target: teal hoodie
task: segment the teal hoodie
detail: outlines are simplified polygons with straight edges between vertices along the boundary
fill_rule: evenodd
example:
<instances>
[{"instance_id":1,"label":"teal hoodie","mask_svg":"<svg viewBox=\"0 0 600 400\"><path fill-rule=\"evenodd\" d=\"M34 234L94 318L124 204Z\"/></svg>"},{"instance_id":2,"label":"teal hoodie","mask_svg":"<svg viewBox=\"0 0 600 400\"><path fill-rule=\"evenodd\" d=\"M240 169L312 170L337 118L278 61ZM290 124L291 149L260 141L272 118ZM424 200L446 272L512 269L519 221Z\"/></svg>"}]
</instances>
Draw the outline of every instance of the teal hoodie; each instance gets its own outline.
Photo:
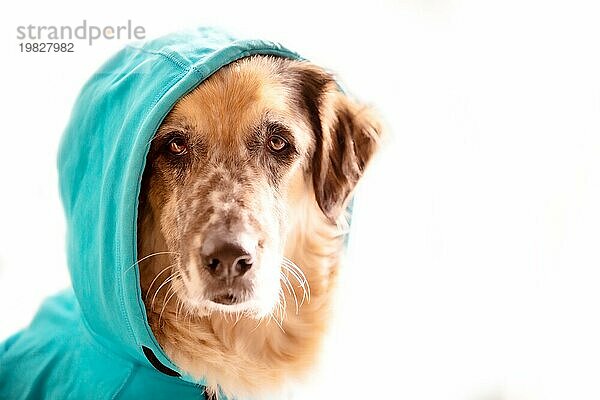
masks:
<instances>
[{"instance_id":1,"label":"teal hoodie","mask_svg":"<svg viewBox=\"0 0 600 400\"><path fill-rule=\"evenodd\" d=\"M246 56L261 54L300 59L298 55L275 43L261 40L238 40L218 30L202 28L170 35L144 43L127 46L100 68L82 89L61 142L58 159L60 190L67 221L67 257L73 288L45 300L29 327L0 343L0 399L203 399L203 382L186 375L162 351L148 324L140 289L136 249L137 206L143 170L151 139L164 117L179 99L224 65Z\"/></svg>"}]
</instances>

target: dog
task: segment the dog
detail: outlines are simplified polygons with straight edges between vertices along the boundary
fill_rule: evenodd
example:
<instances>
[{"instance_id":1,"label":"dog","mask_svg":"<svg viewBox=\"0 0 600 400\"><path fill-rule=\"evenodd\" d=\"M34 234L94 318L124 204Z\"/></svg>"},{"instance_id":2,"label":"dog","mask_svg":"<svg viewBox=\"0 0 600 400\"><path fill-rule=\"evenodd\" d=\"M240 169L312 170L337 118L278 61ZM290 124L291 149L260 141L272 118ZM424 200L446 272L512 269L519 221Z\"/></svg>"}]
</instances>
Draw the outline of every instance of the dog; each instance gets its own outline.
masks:
<instances>
[{"instance_id":1,"label":"dog","mask_svg":"<svg viewBox=\"0 0 600 400\"><path fill-rule=\"evenodd\" d=\"M259 397L277 393L289 383L302 378L314 366L331 313L336 277L344 247L346 209L355 187L379 146L382 126L370 108L355 102L340 90L332 74L308 62L261 55L246 57L222 68L177 102L154 135L146 162L138 208L138 250L142 293L150 326L162 349L180 368L196 378L205 378L207 396L217 399L221 394L232 398Z\"/></svg>"}]
</instances>

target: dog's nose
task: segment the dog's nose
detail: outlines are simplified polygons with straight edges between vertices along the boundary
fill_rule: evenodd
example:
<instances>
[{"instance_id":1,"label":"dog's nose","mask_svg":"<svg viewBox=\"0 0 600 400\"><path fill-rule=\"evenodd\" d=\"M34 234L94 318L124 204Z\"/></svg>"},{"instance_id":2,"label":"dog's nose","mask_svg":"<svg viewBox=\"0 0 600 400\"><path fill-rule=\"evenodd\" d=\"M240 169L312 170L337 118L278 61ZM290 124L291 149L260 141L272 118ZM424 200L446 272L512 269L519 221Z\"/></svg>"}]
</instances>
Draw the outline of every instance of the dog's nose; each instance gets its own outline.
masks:
<instances>
[{"instance_id":1,"label":"dog's nose","mask_svg":"<svg viewBox=\"0 0 600 400\"><path fill-rule=\"evenodd\" d=\"M215 278L226 281L227 284L231 284L236 277L244 275L253 265L253 255L247 250L240 245L222 240L216 240L212 239L211 251L201 252L204 266L210 273Z\"/></svg>"}]
</instances>

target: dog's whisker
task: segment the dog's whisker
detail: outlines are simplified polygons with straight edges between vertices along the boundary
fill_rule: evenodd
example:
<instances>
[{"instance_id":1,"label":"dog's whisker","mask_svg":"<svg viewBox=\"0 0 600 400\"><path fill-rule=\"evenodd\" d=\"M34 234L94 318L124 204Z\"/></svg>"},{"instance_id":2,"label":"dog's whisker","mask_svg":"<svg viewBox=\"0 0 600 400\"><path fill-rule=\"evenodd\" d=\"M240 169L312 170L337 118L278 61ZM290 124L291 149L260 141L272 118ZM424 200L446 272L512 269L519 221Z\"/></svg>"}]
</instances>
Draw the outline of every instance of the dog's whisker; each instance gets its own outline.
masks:
<instances>
[{"instance_id":1,"label":"dog's whisker","mask_svg":"<svg viewBox=\"0 0 600 400\"><path fill-rule=\"evenodd\" d=\"M270 320L273 320L284 334L285 334L285 331L282 325L283 321L280 322L273 314L272 312L270 315ZM278 305L280 308L282 306L280 302L279 301Z\"/></svg>"},{"instance_id":2,"label":"dog's whisker","mask_svg":"<svg viewBox=\"0 0 600 400\"><path fill-rule=\"evenodd\" d=\"M160 322L163 314L167 305L173 296L176 295L177 291L173 286L172 284L170 288L171 290L172 288L172 293L166 300L163 304L162 310L161 311L159 315L158 322L158 323L160 327Z\"/></svg>"},{"instance_id":3,"label":"dog's whisker","mask_svg":"<svg viewBox=\"0 0 600 400\"><path fill-rule=\"evenodd\" d=\"M289 267L289 272L291 272L296 278L305 291L303 295L302 303L304 300L304 294L307 298L307 302L311 303L310 302L310 288L308 280L305 275L303 271L294 263L288 259L284 259L288 261L284 263Z\"/></svg>"},{"instance_id":4,"label":"dog's whisker","mask_svg":"<svg viewBox=\"0 0 600 400\"><path fill-rule=\"evenodd\" d=\"M296 307L296 315L300 314L299 313L299 305L297 296L294 289L293 288L289 279L282 270L280 273L282 281L288 292L293 296Z\"/></svg>"},{"instance_id":5,"label":"dog's whisker","mask_svg":"<svg viewBox=\"0 0 600 400\"><path fill-rule=\"evenodd\" d=\"M162 318L162 316L166 307L166 306L172 297L176 293L175 290L174 291L170 286L165 295L166 299L163 303L162 306L161 310L159 314L158 323L160 327L160 322Z\"/></svg>"},{"instance_id":6,"label":"dog's whisker","mask_svg":"<svg viewBox=\"0 0 600 400\"><path fill-rule=\"evenodd\" d=\"M167 251L160 251L162 252L158 252L152 253L138 260L126 269L123 273L126 273L138 264L143 261L149 258L160 255L173 254L178 255L179 257L179 253L175 252Z\"/></svg>"},{"instance_id":7,"label":"dog's whisker","mask_svg":"<svg viewBox=\"0 0 600 400\"><path fill-rule=\"evenodd\" d=\"M287 307L287 301L285 297L285 293L284 293L282 288L280 286L279 291L279 296L281 300L277 303L282 305L282 310L285 310Z\"/></svg>"},{"instance_id":8,"label":"dog's whisker","mask_svg":"<svg viewBox=\"0 0 600 400\"><path fill-rule=\"evenodd\" d=\"M186 314L188 322L188 331L190 334L191 336L191 329L192 311L191 307L190 307L186 305Z\"/></svg>"},{"instance_id":9,"label":"dog's whisker","mask_svg":"<svg viewBox=\"0 0 600 400\"><path fill-rule=\"evenodd\" d=\"M288 258L284 256L282 259L284 264L286 265L298 273L303 279L306 283L308 283L307 279L303 271L298 265Z\"/></svg>"},{"instance_id":10,"label":"dog's whisker","mask_svg":"<svg viewBox=\"0 0 600 400\"><path fill-rule=\"evenodd\" d=\"M184 305L182 299L181 301L181 297L178 296L177 299L176 311L175 315L175 319L178 324L178 318Z\"/></svg>"},{"instance_id":11,"label":"dog's whisker","mask_svg":"<svg viewBox=\"0 0 600 400\"><path fill-rule=\"evenodd\" d=\"M272 320L276 323L281 330L285 333L283 326L283 321L285 317L285 311L287 304L284 293L282 288L280 286L279 292L279 296L278 301L274 309L269 315L269 321ZM280 315L278 319L276 314Z\"/></svg>"},{"instance_id":12,"label":"dog's whisker","mask_svg":"<svg viewBox=\"0 0 600 400\"><path fill-rule=\"evenodd\" d=\"M283 264L290 268L292 270L296 271L298 275L302 277L305 282L307 280L305 275L302 269L296 264L288 258L283 256L282 260Z\"/></svg>"},{"instance_id":13,"label":"dog's whisker","mask_svg":"<svg viewBox=\"0 0 600 400\"><path fill-rule=\"evenodd\" d=\"M250 332L250 333L254 333L260 326L264 319L264 317L260 317L262 318L259 318L257 324Z\"/></svg>"},{"instance_id":14,"label":"dog's whisker","mask_svg":"<svg viewBox=\"0 0 600 400\"><path fill-rule=\"evenodd\" d=\"M171 281L178 273L177 271L173 273L167 278L165 280L159 287L154 294L151 304L151 309L154 309L154 306L156 298L162 287L163 287Z\"/></svg>"},{"instance_id":15,"label":"dog's whisker","mask_svg":"<svg viewBox=\"0 0 600 400\"><path fill-rule=\"evenodd\" d=\"M297 280L304 292L301 302L302 305L305 299L310 303L310 287L308 281L305 276L303 272L294 264L290 264L285 261L285 258L282 266Z\"/></svg>"},{"instance_id":16,"label":"dog's whisker","mask_svg":"<svg viewBox=\"0 0 600 400\"><path fill-rule=\"evenodd\" d=\"M297 297L292 285L287 276L282 270L280 274L282 282L285 287L290 294L294 297L296 304L298 304Z\"/></svg>"},{"instance_id":17,"label":"dog's whisker","mask_svg":"<svg viewBox=\"0 0 600 400\"><path fill-rule=\"evenodd\" d=\"M302 289L303 293L302 298L300 302L300 306L303 305L305 300L307 296L307 290L306 286L299 276L287 266L286 265L282 265L283 269L289 273L291 275L298 281L300 285L298 287ZM295 291L291 282L288 277L288 282L289 282L292 289L295 293Z\"/></svg>"},{"instance_id":18,"label":"dog's whisker","mask_svg":"<svg viewBox=\"0 0 600 400\"><path fill-rule=\"evenodd\" d=\"M236 311L236 317L235 321L233 325L235 327L238 323L240 320L242 316L239 311Z\"/></svg>"},{"instance_id":19,"label":"dog's whisker","mask_svg":"<svg viewBox=\"0 0 600 400\"><path fill-rule=\"evenodd\" d=\"M175 293L174 292L172 285L167 288L166 294L165 292L164 300L167 300L169 297L171 292ZM167 301L163 301L162 304L162 308L160 314L159 312L159 317L158 321L160 325L160 321L166 302ZM160 307L160 304L159 305Z\"/></svg>"},{"instance_id":20,"label":"dog's whisker","mask_svg":"<svg viewBox=\"0 0 600 400\"><path fill-rule=\"evenodd\" d=\"M161 275L169 268L173 267L174 265L175 264L171 264L162 269L155 277L152 281L150 285L147 290L145 298L146 302L148 299L148 297L151 292L151 289L154 284Z\"/></svg>"}]
</instances>

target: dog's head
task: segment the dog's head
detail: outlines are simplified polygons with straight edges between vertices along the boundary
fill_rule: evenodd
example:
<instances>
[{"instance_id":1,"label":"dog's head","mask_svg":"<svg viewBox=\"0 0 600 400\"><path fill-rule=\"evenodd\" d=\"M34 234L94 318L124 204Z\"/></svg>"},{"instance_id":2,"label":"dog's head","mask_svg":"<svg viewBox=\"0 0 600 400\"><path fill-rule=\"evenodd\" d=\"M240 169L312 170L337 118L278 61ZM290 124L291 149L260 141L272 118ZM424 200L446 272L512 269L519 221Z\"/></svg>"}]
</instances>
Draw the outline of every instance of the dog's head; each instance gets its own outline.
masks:
<instances>
[{"instance_id":1,"label":"dog's head","mask_svg":"<svg viewBox=\"0 0 600 400\"><path fill-rule=\"evenodd\" d=\"M306 203L312 203L325 223L335 224L340 217L350 194L375 150L378 137L378 125L366 108L358 106L339 91L331 75L309 63L256 55L224 67L179 101L165 119L153 139L145 173L141 199L149 210L173 258L175 272L172 285L181 301L200 312L222 311L243 312L259 317L269 314L278 302L284 250L289 233Z\"/></svg>"}]
</instances>

